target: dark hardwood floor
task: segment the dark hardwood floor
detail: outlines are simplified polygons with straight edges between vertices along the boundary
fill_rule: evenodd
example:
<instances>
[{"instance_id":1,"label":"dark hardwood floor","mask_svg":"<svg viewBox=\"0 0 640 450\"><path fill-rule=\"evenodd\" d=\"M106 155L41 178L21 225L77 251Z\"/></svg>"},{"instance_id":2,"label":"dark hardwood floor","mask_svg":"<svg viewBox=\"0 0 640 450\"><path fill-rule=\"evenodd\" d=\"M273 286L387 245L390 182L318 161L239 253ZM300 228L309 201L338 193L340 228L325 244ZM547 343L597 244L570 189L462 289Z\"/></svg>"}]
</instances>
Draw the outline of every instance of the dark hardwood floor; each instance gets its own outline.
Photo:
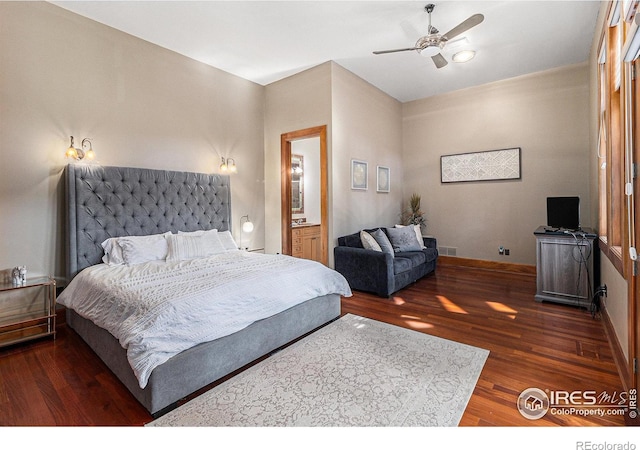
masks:
<instances>
[{"instance_id":1,"label":"dark hardwood floor","mask_svg":"<svg viewBox=\"0 0 640 450\"><path fill-rule=\"evenodd\" d=\"M569 425L573 426L624 425L624 418L619 416L548 415L533 422L523 417L516 408L517 398L524 389L534 387L544 390L621 392L622 387L600 319L591 316L587 311L567 306L534 302L535 277L470 268L442 266L432 275L386 299L358 292L343 301L343 313L352 313L456 341L488 349L490 354L462 420L461 426L530 426ZM56 340L45 339L0 350L0 426L40 425L142 425L153 420L100 360L72 330L62 323Z\"/></svg>"},{"instance_id":2,"label":"dark hardwood floor","mask_svg":"<svg viewBox=\"0 0 640 450\"><path fill-rule=\"evenodd\" d=\"M601 425L624 425L624 418L619 416L585 417L574 415L555 416L548 413L541 419L534 421L524 418L516 407L518 397L523 390L530 388L554 391L595 391L621 394L622 386L601 321L585 310L570 306L534 302L536 276L491 271L481 269L439 266L436 273L401 291L389 300L370 295L358 294L343 301L343 313L354 313L455 341L487 349L490 353L471 399L460 423L461 426L542 426L563 425L578 426Z\"/></svg>"}]
</instances>

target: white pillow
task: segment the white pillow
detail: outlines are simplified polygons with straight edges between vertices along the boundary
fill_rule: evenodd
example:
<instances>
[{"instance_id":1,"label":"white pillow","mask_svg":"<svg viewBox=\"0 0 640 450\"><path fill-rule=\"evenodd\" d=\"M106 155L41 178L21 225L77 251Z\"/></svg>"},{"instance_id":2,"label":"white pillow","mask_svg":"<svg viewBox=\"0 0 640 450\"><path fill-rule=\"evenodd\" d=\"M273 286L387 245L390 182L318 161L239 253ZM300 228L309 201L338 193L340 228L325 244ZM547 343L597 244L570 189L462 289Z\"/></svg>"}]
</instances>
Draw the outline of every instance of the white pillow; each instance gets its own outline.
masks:
<instances>
[{"instance_id":1,"label":"white pillow","mask_svg":"<svg viewBox=\"0 0 640 450\"><path fill-rule=\"evenodd\" d=\"M118 243L118 238L109 238L103 241L101 245L104 250L104 255L102 258L103 262L108 265L120 265L124 264L124 260L122 252L122 249Z\"/></svg>"},{"instance_id":2,"label":"white pillow","mask_svg":"<svg viewBox=\"0 0 640 450\"><path fill-rule=\"evenodd\" d=\"M373 236L369 233L363 230L360 233L361 242L362 242L364 248L367 249L382 252L382 250L380 246Z\"/></svg>"},{"instance_id":3,"label":"white pillow","mask_svg":"<svg viewBox=\"0 0 640 450\"><path fill-rule=\"evenodd\" d=\"M198 236L208 232L216 232L217 234L217 229L213 229L209 230L197 230L188 232L182 231L178 231L178 235L187 235Z\"/></svg>"},{"instance_id":4,"label":"white pillow","mask_svg":"<svg viewBox=\"0 0 640 450\"><path fill-rule=\"evenodd\" d=\"M238 246L235 242L230 231L226 231L218 232L218 236L224 247L227 251L234 250L239 250Z\"/></svg>"},{"instance_id":5,"label":"white pillow","mask_svg":"<svg viewBox=\"0 0 640 450\"><path fill-rule=\"evenodd\" d=\"M179 231L178 234L180 235L184 234L189 235L201 235L204 233L211 233L216 232L219 239L223 246L227 251L239 249L237 245L234 240L230 231L218 231L216 228L211 230L199 230L191 232L185 232Z\"/></svg>"},{"instance_id":6,"label":"white pillow","mask_svg":"<svg viewBox=\"0 0 640 450\"><path fill-rule=\"evenodd\" d=\"M166 237L171 235L171 231L163 234L150 235L146 236L130 236L118 238L118 243L122 250L123 258L126 265L138 264L150 261L165 260L168 252L168 246Z\"/></svg>"},{"instance_id":7,"label":"white pillow","mask_svg":"<svg viewBox=\"0 0 640 450\"><path fill-rule=\"evenodd\" d=\"M420 225L416 224L412 225L413 226L418 242L423 249L427 247L424 245L424 241L423 239ZM397 228L401 228L406 226L404 225L396 224L395 227Z\"/></svg>"},{"instance_id":8,"label":"white pillow","mask_svg":"<svg viewBox=\"0 0 640 450\"><path fill-rule=\"evenodd\" d=\"M180 234L167 236L168 252L167 257L167 261L178 261L209 257L226 251L219 239L216 232L210 232L195 234Z\"/></svg>"}]
</instances>

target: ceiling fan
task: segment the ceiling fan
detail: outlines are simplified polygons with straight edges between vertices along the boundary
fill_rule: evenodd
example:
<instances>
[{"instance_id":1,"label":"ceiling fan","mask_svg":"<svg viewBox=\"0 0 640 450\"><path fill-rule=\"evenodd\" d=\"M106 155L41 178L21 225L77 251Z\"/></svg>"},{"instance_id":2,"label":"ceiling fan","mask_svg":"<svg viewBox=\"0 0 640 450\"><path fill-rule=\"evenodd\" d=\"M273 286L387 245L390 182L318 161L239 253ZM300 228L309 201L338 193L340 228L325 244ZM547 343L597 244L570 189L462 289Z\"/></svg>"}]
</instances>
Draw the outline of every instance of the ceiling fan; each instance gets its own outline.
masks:
<instances>
[{"instance_id":1,"label":"ceiling fan","mask_svg":"<svg viewBox=\"0 0 640 450\"><path fill-rule=\"evenodd\" d=\"M449 64L439 51L443 49L448 41L482 22L485 17L481 14L477 14L473 15L455 27L445 34L439 34L439 30L431 25L431 14L435 8L435 4L427 4L424 9L428 13L429 17L428 34L418 39L414 47L395 49L391 50L373 51L375 55L382 54L416 50L417 51L431 57L437 68L441 68Z\"/></svg>"}]
</instances>

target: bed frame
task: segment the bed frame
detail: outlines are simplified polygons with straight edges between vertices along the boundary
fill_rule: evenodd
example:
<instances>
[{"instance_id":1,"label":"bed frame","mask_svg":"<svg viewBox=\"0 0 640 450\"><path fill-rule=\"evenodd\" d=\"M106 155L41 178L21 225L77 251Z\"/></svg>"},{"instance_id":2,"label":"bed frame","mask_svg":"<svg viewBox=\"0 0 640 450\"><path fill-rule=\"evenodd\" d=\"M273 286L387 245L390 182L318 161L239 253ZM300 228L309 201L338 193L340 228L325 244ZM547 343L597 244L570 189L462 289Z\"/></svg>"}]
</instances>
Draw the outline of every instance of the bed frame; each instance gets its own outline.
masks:
<instances>
[{"instance_id":1,"label":"bed frame","mask_svg":"<svg viewBox=\"0 0 640 450\"><path fill-rule=\"evenodd\" d=\"M230 230L231 224L229 176L134 168L110 167L70 164L65 169L67 235L67 283L84 268L100 263L103 253L101 242L110 237L208 229ZM141 389L127 359L125 350L110 333L77 314L71 309L67 309L67 324L79 334L145 408L156 418L176 406L179 400L305 334L337 318L340 314L340 295L328 295L309 300L273 316L263 319L236 333L211 342L203 343L180 353L154 369L145 388Z\"/></svg>"}]
</instances>

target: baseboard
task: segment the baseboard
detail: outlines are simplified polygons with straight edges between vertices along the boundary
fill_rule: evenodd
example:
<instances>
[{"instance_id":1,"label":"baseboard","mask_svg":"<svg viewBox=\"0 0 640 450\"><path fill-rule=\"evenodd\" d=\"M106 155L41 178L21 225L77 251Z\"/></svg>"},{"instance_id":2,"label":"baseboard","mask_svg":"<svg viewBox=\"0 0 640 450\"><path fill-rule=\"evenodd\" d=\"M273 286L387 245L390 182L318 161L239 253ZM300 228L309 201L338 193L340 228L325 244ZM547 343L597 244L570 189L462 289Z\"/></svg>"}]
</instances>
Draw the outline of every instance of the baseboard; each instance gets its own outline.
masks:
<instances>
[{"instance_id":1,"label":"baseboard","mask_svg":"<svg viewBox=\"0 0 640 450\"><path fill-rule=\"evenodd\" d=\"M624 390L628 391L633 388L633 380L629 365L624 354L605 306L601 312L602 321L605 332L612 351L613 359L621 379Z\"/></svg>"},{"instance_id":2,"label":"baseboard","mask_svg":"<svg viewBox=\"0 0 640 450\"><path fill-rule=\"evenodd\" d=\"M535 276L536 274L536 267L532 265L499 262L495 261L482 260L440 255L438 258L438 265L447 266L454 266L475 268L489 270L514 273Z\"/></svg>"}]
</instances>

